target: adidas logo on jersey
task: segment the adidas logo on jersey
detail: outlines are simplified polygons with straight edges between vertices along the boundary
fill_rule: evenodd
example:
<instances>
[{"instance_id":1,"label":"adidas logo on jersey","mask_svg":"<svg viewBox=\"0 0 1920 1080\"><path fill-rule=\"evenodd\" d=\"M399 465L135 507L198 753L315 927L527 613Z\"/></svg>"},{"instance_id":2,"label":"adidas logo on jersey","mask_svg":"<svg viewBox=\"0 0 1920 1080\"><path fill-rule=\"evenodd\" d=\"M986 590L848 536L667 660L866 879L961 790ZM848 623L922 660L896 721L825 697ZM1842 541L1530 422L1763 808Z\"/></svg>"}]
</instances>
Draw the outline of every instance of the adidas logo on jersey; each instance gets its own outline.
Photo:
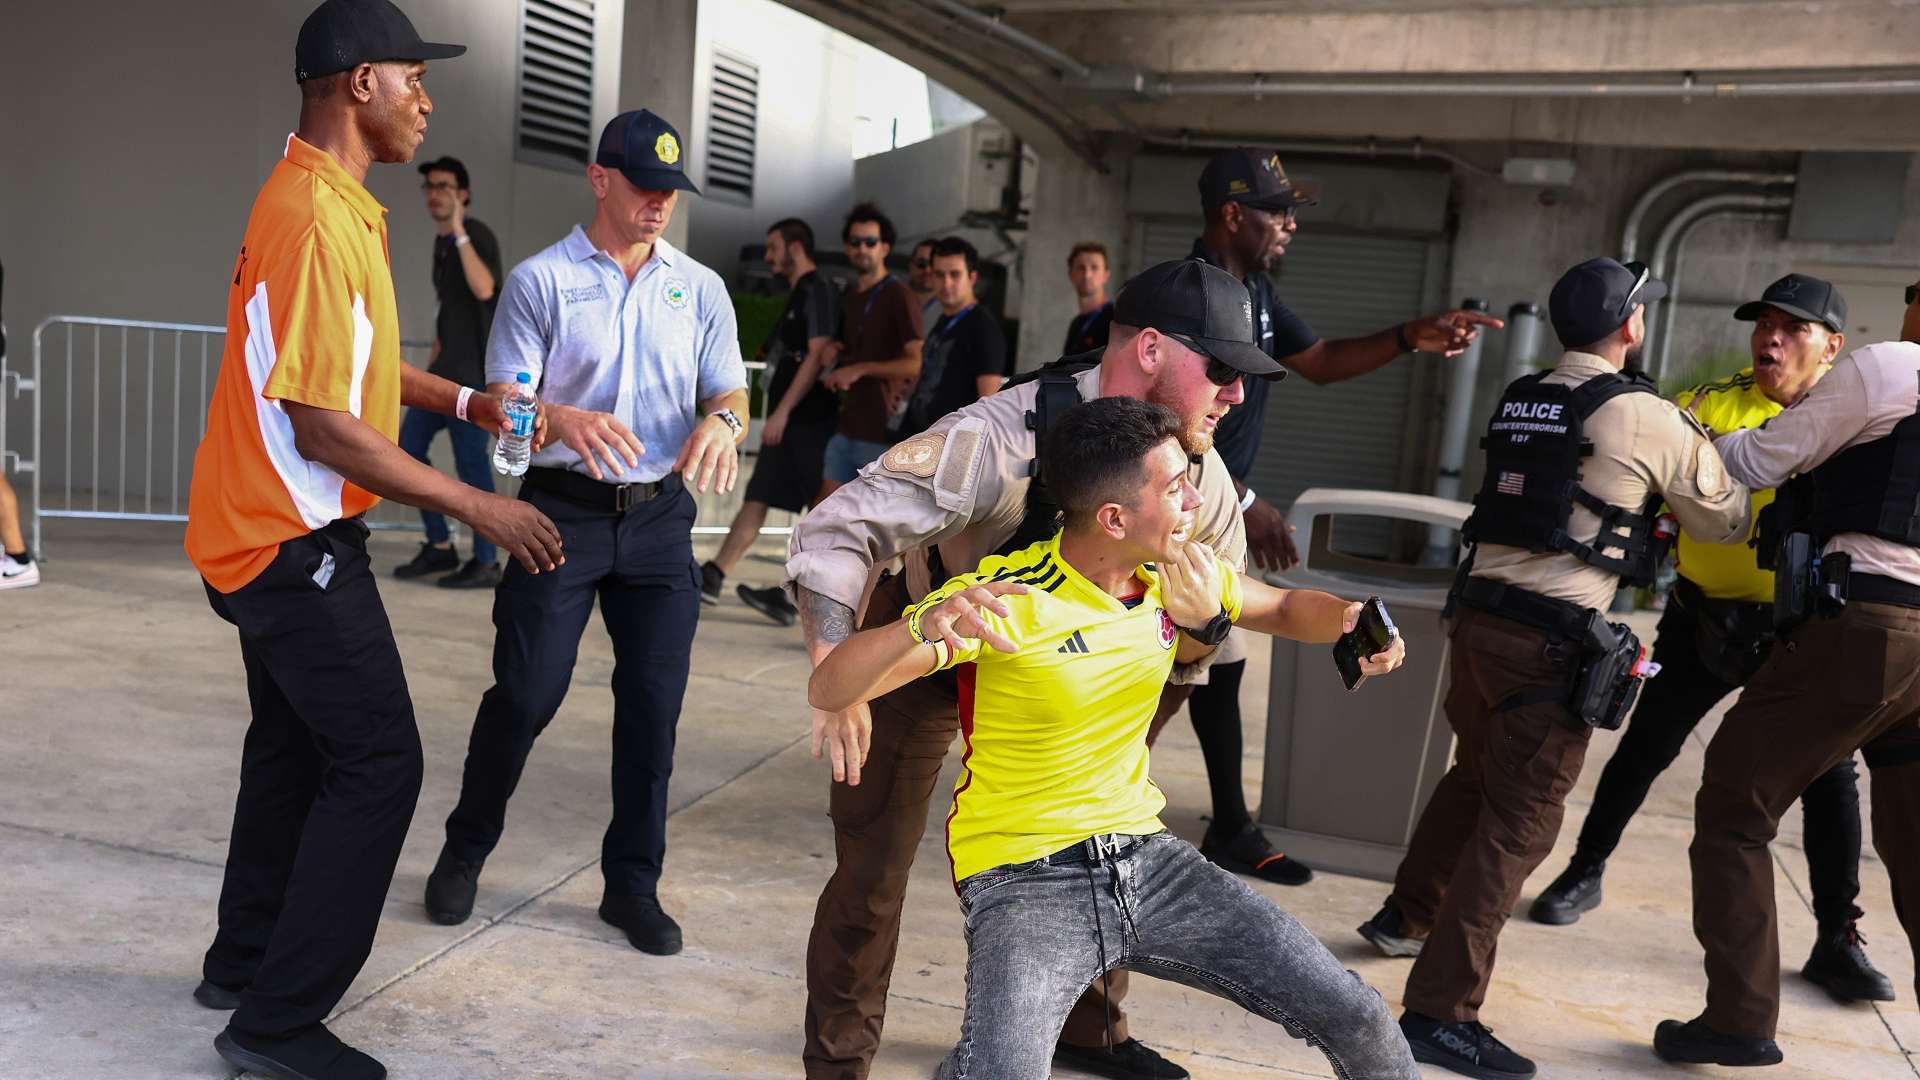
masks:
<instances>
[{"instance_id":1,"label":"adidas logo on jersey","mask_svg":"<svg viewBox=\"0 0 1920 1080\"><path fill-rule=\"evenodd\" d=\"M1076 654L1086 654L1090 652L1088 645L1080 632L1076 631L1069 637L1057 651L1061 653Z\"/></svg>"}]
</instances>

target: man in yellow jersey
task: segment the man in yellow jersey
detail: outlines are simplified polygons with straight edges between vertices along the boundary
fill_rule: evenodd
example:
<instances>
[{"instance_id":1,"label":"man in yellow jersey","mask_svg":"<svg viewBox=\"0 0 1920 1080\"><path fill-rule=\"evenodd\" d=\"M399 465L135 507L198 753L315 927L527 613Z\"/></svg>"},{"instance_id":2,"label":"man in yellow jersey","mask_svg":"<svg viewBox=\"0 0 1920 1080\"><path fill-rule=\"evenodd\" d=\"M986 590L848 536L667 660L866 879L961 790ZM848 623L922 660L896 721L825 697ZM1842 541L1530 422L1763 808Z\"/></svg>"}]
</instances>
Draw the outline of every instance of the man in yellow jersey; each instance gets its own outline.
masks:
<instances>
[{"instance_id":1,"label":"man in yellow jersey","mask_svg":"<svg viewBox=\"0 0 1920 1080\"><path fill-rule=\"evenodd\" d=\"M1565 926L1601 904L1604 864L1619 844L1624 828L1702 717L1752 676L1773 646L1773 573L1759 568L1747 546L1702 543L1683 529L1678 542L1679 575L1660 623L1653 658L1662 668L1649 683L1596 789L1570 865L1533 903L1530 916L1537 922ZM1759 427L1804 396L1843 350L1847 308L1843 296L1827 281L1795 272L1771 283L1759 299L1738 307L1733 317L1755 324L1749 340L1753 365L1728 378L1684 391L1674 399L1717 433ZM1809 784L1802 797L1809 878L1820 933L1802 973L1843 1000L1894 1000L1893 984L1866 957L1857 932L1861 827L1856 767L1850 756ZM1775 498L1772 488L1752 493L1753 519Z\"/></svg>"},{"instance_id":2,"label":"man in yellow jersey","mask_svg":"<svg viewBox=\"0 0 1920 1080\"><path fill-rule=\"evenodd\" d=\"M302 24L294 55L302 102L299 125L253 206L230 285L225 352L192 477L186 547L216 612L238 629L251 707L215 936L194 997L209 1008L236 1010L214 1046L233 1065L261 1076L302 1080L379 1080L381 1063L335 1038L321 1023L350 985L369 953L421 782L421 748L401 661L369 564L361 516L383 496L458 517L534 571L558 562L561 536L529 505L467 488L407 455L394 443L403 403L502 429L500 403L401 362L385 213L363 184L371 163L409 161L420 143L433 106L422 85L426 60L459 56L465 47L425 43L389 0L326 0Z\"/></svg>"},{"instance_id":3,"label":"man in yellow jersey","mask_svg":"<svg viewBox=\"0 0 1920 1080\"><path fill-rule=\"evenodd\" d=\"M936 671L957 667L964 759L948 824L949 853L969 944L967 1007L960 1038L939 1075L1013 1080L1046 1077L1061 1027L1084 989L1121 967L1201 988L1238 1003L1320 1049L1343 1078L1418 1077L1417 1065L1378 993L1340 963L1290 915L1162 827L1163 796L1149 777L1145 734L1175 660L1190 661L1216 646L1233 624L1302 641L1331 642L1356 622L1361 606L1318 591L1279 590L1240 576L1211 549L1191 539L1202 497L1191 481L1180 421L1165 405L1108 396L1072 407L1049 430L1040 459L1044 482L1064 512L1064 530L1011 554L991 556L909 608L905 618L849 637L820 662L809 686L814 708L843 711ZM1368 674L1386 674L1403 662L1404 646L1397 637L1363 665Z\"/></svg>"}]
</instances>

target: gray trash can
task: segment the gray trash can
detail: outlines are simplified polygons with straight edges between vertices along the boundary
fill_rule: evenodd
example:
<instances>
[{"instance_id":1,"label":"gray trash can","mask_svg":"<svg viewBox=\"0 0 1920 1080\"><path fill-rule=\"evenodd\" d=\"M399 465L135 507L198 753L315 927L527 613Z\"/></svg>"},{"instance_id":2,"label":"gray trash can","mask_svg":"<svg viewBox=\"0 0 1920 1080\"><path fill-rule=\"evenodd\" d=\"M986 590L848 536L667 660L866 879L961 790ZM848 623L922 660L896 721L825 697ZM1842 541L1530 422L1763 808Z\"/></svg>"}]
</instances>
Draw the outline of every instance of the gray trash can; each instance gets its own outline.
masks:
<instances>
[{"instance_id":1,"label":"gray trash can","mask_svg":"<svg viewBox=\"0 0 1920 1080\"><path fill-rule=\"evenodd\" d=\"M1274 639L1269 692L1269 718L1259 821L1277 848L1316 868L1390 881L1425 803L1448 766L1453 739L1442 710L1449 646L1439 617L1454 575L1454 567L1423 567L1342 553L1334 548L1335 520L1344 515L1434 524L1457 531L1472 509L1467 503L1416 494L1315 488L1300 494L1287 517L1305 539L1300 566L1267 579L1280 587L1321 589L1354 600L1380 595L1407 643L1408 662L1389 677L1368 679L1352 693L1344 688L1327 646Z\"/></svg>"}]
</instances>

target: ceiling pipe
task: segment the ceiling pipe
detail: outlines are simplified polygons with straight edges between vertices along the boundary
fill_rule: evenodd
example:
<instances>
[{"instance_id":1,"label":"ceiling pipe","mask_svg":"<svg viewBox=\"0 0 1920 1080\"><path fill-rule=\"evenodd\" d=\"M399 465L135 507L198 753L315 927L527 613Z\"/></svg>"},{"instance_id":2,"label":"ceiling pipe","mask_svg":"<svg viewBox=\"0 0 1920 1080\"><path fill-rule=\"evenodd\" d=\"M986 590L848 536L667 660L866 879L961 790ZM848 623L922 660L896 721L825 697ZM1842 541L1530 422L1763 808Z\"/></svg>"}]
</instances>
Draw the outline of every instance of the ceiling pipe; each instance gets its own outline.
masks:
<instances>
[{"instance_id":1,"label":"ceiling pipe","mask_svg":"<svg viewBox=\"0 0 1920 1080\"><path fill-rule=\"evenodd\" d=\"M1759 186L1790 185L1796 182L1796 174L1789 172L1769 172L1748 170L1692 169L1673 174L1651 185L1636 201L1626 218L1620 245L1622 263L1633 260L1637 253L1639 236L1646 215L1660 198L1675 189L1688 184L1708 182L1749 184Z\"/></svg>"},{"instance_id":2,"label":"ceiling pipe","mask_svg":"<svg viewBox=\"0 0 1920 1080\"><path fill-rule=\"evenodd\" d=\"M1279 139L1263 136L1196 136L1186 132L1144 132L1139 136L1144 144L1182 149L1232 149L1249 146L1277 151L1315 155L1362 157L1373 159L1385 157L1443 161L1469 173L1490 177L1499 175L1498 170L1490 169L1449 151L1428 147L1418 138L1405 142L1383 142L1373 139L1350 141Z\"/></svg>"},{"instance_id":3,"label":"ceiling pipe","mask_svg":"<svg viewBox=\"0 0 1920 1080\"><path fill-rule=\"evenodd\" d=\"M1748 210L1732 209L1716 209L1697 215L1682 226L1674 242L1672 275L1667 279L1668 293L1660 302L1659 318L1661 323L1652 373L1655 378L1665 378L1673 333L1680 296L1680 271L1686 243L1698 227L1712 220L1783 220L1786 216L1785 209Z\"/></svg>"},{"instance_id":4,"label":"ceiling pipe","mask_svg":"<svg viewBox=\"0 0 1920 1080\"><path fill-rule=\"evenodd\" d=\"M1792 206L1793 196L1785 194L1719 193L1702 197L1685 205L1663 226L1654 246L1649 268L1653 277L1671 284L1669 275L1672 253L1676 243L1700 218L1718 213L1748 211L1787 210ZM1662 305L1656 316L1661 321L1661 329L1654 341L1655 375L1663 371L1668 342L1667 329L1670 325L1669 312L1673 305L1671 298L1657 302Z\"/></svg>"},{"instance_id":5,"label":"ceiling pipe","mask_svg":"<svg viewBox=\"0 0 1920 1080\"><path fill-rule=\"evenodd\" d=\"M1178 80L1163 78L1147 80L1148 92L1154 96L1386 96L1431 95L1479 97L1634 98L1872 96L1920 94L1920 77L1820 77L1800 79L1758 78L1728 75L1703 79L1686 71L1668 81L1614 80L1599 76L1575 77L1564 80L1520 79L1408 79L1371 76L1302 78L1256 75L1223 79ZM955 0L933 0L944 5Z\"/></svg>"},{"instance_id":6,"label":"ceiling pipe","mask_svg":"<svg viewBox=\"0 0 1920 1080\"><path fill-rule=\"evenodd\" d=\"M998 17L986 14L956 0L922 0L926 4L951 16L990 36L998 37L1046 64L1062 76L1083 79L1092 74L1092 68L1041 40L1012 27Z\"/></svg>"}]
</instances>

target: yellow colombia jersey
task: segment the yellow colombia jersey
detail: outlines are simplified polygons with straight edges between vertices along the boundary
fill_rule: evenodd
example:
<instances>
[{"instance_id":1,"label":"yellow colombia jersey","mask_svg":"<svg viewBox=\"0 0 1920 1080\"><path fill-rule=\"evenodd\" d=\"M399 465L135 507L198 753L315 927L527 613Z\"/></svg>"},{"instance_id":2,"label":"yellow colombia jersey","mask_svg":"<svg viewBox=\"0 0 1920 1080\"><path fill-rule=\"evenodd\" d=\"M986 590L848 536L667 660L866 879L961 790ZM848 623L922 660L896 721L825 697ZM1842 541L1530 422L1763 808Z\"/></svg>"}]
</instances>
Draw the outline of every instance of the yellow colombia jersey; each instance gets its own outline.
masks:
<instances>
[{"instance_id":1,"label":"yellow colombia jersey","mask_svg":"<svg viewBox=\"0 0 1920 1080\"><path fill-rule=\"evenodd\" d=\"M1697 585L1709 598L1765 603L1774 601L1773 573L1758 568L1755 551L1744 543L1723 545L1697 541L1683 530L1677 545L1679 573ZM1727 378L1690 389L1673 398L1683 408L1690 407L1700 421L1718 433L1758 427L1785 409L1767 396L1756 386L1751 366ZM1760 510L1774 500L1774 489L1761 489L1752 494L1753 521L1757 524Z\"/></svg>"},{"instance_id":2,"label":"yellow colombia jersey","mask_svg":"<svg viewBox=\"0 0 1920 1080\"><path fill-rule=\"evenodd\" d=\"M1144 594L1130 605L1096 587L1059 557L1059 534L1014 554L986 558L976 572L956 577L915 606L925 609L971 584L1012 577L1031 586L1031 592L1003 597L1012 614L1003 619L988 612L986 619L1019 647L1007 655L973 641L956 657L940 644L941 668L958 665L959 709L964 746L963 765L946 828L955 882L996 866L1030 861L1091 837L1109 833L1147 835L1162 829L1157 816L1166 800L1149 778L1146 733L1174 661L1177 631L1162 607L1157 576L1145 567L1138 573ZM1236 621L1241 612L1241 587L1230 566L1222 561L1223 609Z\"/></svg>"}]
</instances>

